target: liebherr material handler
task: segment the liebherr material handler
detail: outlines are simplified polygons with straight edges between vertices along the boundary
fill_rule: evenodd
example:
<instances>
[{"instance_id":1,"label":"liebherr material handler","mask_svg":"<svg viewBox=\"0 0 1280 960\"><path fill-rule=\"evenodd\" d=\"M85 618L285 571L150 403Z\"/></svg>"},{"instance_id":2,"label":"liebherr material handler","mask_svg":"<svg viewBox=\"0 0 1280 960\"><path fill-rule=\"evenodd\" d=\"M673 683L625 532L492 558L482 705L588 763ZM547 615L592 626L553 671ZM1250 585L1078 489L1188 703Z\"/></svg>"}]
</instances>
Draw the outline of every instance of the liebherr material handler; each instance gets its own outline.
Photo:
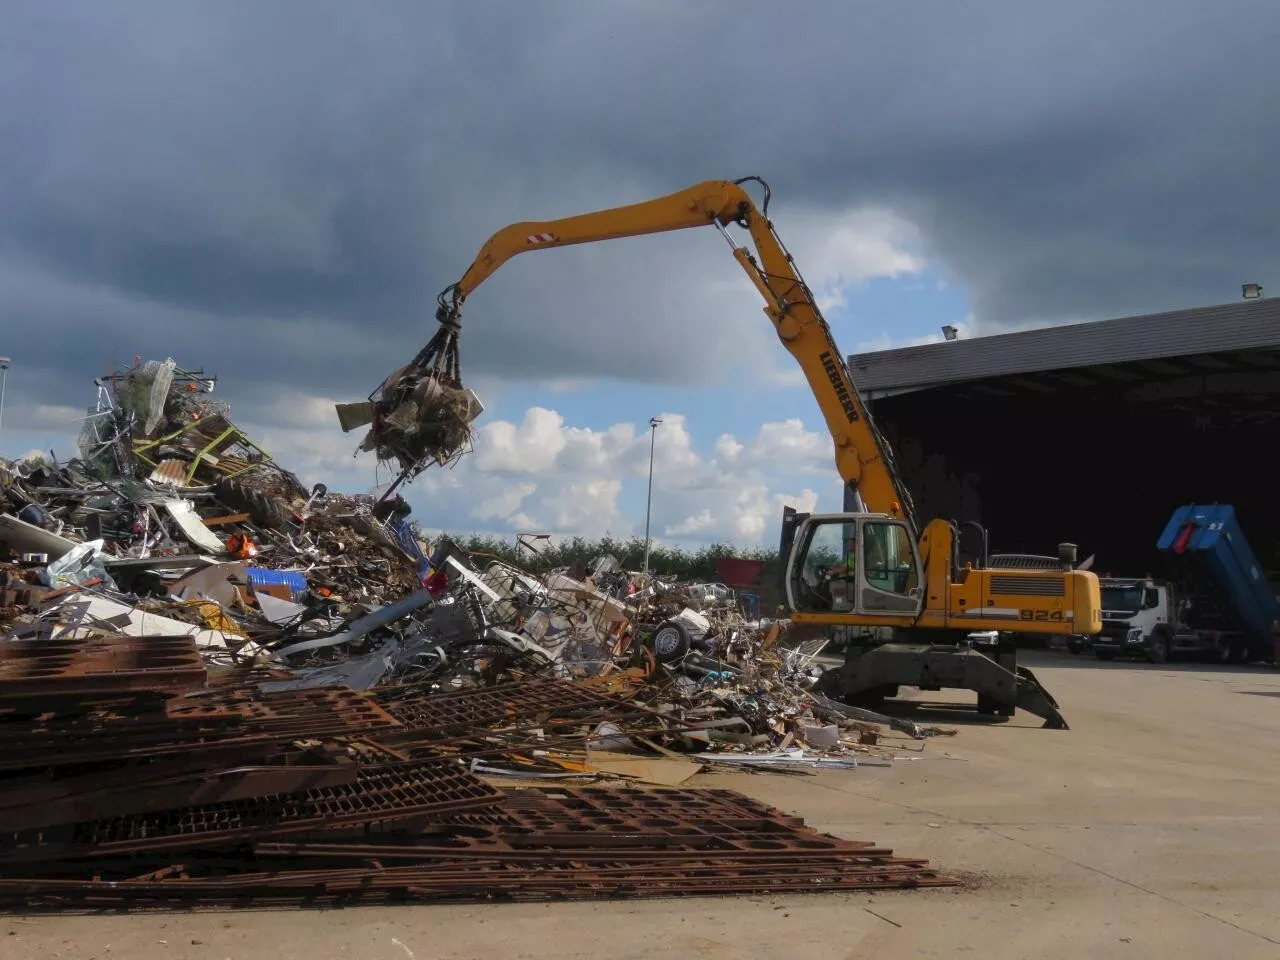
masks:
<instances>
[{"instance_id":1,"label":"liebherr material handler","mask_svg":"<svg viewBox=\"0 0 1280 960\"><path fill-rule=\"evenodd\" d=\"M833 627L874 628L848 645L845 665L824 677L824 693L851 703L874 701L904 685L924 689L965 688L977 691L979 713L1012 715L1017 706L1045 719L1045 727L1066 727L1054 701L1025 667L1018 667L1011 642L975 643L975 634L1095 634L1101 629L1099 581L1093 572L1071 569L1070 545L1064 545L1063 570L984 569L983 558L960 564L958 524L936 518L919 530L908 491L896 469L892 450L876 427L810 290L767 215L771 190L759 177L710 181L659 198L555 220L512 223L491 236L462 277L439 294L437 316L442 328L416 362L447 356L455 372L462 303L509 258L530 251L696 227L716 227L765 302L764 311L781 342L800 365L833 438L835 465L861 510L839 514L797 515L791 510L784 519L784 592L792 623L802 630L828 630ZM737 226L747 231L756 253L737 241L728 228ZM745 185L756 184L763 194L758 206Z\"/></svg>"}]
</instances>

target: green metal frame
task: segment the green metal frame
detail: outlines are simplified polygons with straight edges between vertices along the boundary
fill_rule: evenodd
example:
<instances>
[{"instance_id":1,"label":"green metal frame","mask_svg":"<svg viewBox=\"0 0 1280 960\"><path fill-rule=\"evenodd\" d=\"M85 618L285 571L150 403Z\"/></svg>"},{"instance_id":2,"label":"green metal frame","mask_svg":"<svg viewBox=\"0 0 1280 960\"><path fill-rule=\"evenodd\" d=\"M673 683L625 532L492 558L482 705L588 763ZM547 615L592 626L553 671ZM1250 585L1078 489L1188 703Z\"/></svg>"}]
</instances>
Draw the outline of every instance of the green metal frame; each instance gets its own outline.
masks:
<instances>
[{"instance_id":1,"label":"green metal frame","mask_svg":"<svg viewBox=\"0 0 1280 960\"><path fill-rule=\"evenodd\" d=\"M228 438L232 437L261 454L266 462L273 462L272 456L236 427L231 424L212 441L198 451L186 473L184 480L186 484L192 484L198 469L206 456L211 454L214 449L221 447ZM154 469L159 464L146 456L145 452L177 438L201 425L199 420L193 422L170 434L154 440L142 442L135 442L133 450L135 456ZM260 464L254 463L234 472L224 473L228 477L235 477Z\"/></svg>"}]
</instances>

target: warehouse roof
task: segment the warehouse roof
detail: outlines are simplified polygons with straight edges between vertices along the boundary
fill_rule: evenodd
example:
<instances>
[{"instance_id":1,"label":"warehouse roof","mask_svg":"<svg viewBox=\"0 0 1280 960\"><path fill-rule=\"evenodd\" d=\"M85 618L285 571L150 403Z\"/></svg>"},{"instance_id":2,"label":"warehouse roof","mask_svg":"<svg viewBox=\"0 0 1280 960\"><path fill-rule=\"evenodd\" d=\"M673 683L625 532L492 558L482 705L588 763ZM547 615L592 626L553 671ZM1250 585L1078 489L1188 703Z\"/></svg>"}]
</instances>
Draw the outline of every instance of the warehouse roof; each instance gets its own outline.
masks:
<instances>
[{"instance_id":1,"label":"warehouse roof","mask_svg":"<svg viewBox=\"0 0 1280 960\"><path fill-rule=\"evenodd\" d=\"M1108 368L1118 364L1151 361L1154 368L1162 358L1211 355L1256 350L1280 350L1280 298L1266 298L1191 309L1052 327L860 354L849 356L850 371L861 392L871 393L898 393L950 384L1042 371L1076 368Z\"/></svg>"}]
</instances>

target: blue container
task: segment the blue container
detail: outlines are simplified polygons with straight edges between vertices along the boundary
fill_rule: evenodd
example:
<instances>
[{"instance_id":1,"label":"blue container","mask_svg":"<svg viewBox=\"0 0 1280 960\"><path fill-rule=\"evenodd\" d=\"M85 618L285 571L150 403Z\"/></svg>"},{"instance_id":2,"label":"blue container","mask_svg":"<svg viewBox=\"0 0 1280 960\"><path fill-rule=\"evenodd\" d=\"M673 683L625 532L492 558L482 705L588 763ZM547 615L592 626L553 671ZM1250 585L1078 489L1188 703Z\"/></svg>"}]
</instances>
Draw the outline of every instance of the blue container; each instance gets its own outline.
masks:
<instances>
[{"instance_id":1,"label":"blue container","mask_svg":"<svg viewBox=\"0 0 1280 960\"><path fill-rule=\"evenodd\" d=\"M1280 620L1280 603L1240 528L1233 505L1192 505L1177 508L1157 543L1157 549L1169 556L1191 580L1197 589L1212 593L1223 615L1233 620L1236 629L1248 635L1251 647L1257 654L1271 650L1273 624Z\"/></svg>"},{"instance_id":2,"label":"blue container","mask_svg":"<svg viewBox=\"0 0 1280 960\"><path fill-rule=\"evenodd\" d=\"M303 573L297 571L279 570L274 570L252 567L247 567L248 581L255 586L287 586L290 590L292 599L296 602L301 600L308 588L306 577Z\"/></svg>"}]
</instances>

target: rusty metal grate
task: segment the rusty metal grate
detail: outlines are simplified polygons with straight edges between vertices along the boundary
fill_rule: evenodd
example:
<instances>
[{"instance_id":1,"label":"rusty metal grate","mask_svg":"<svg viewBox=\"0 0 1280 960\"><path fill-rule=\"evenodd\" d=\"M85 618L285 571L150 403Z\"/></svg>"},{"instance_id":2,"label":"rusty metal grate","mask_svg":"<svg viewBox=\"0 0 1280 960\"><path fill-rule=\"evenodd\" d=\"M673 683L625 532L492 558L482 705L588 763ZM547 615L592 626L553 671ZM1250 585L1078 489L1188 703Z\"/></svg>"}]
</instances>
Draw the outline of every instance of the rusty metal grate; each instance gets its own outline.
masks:
<instances>
[{"instance_id":1,"label":"rusty metal grate","mask_svg":"<svg viewBox=\"0 0 1280 960\"><path fill-rule=\"evenodd\" d=\"M254 851L261 857L305 857L341 859L420 860L433 857L520 860L597 860L617 858L622 850L630 857L648 860L719 854L755 858L806 858L818 855L888 856L890 852L861 841L850 841L813 831L800 819L731 791L670 789L532 788L506 789L501 805L483 810L440 814L356 836L324 833L258 844Z\"/></svg>"},{"instance_id":2,"label":"rusty metal grate","mask_svg":"<svg viewBox=\"0 0 1280 960\"><path fill-rule=\"evenodd\" d=\"M432 812L491 804L502 798L499 791L451 765L437 761L374 765L361 768L354 782L296 793L206 805L153 814L134 815L80 823L65 831L11 834L0 845L0 864L189 848L203 849L258 836L310 830L330 825L392 820Z\"/></svg>"},{"instance_id":3,"label":"rusty metal grate","mask_svg":"<svg viewBox=\"0 0 1280 960\"><path fill-rule=\"evenodd\" d=\"M176 871L156 879L111 882L76 879L0 879L0 900L20 903L27 909L114 905L153 906L204 904L209 906L292 905L320 906L388 902L466 902L572 900L896 889L955 885L955 880L914 864L855 863L841 857L820 857L804 863L751 863L717 858L641 865L622 860L596 864L513 863L467 864L460 866L365 867L356 869L289 871L210 878L192 877Z\"/></svg>"},{"instance_id":4,"label":"rusty metal grate","mask_svg":"<svg viewBox=\"0 0 1280 960\"><path fill-rule=\"evenodd\" d=\"M212 695L175 699L162 709L134 714L104 712L48 718L0 725L0 770L165 756L196 748L207 750L242 750L247 758L289 738L358 735L396 735L395 739L420 743L534 717L580 718L583 710L623 715L636 709L620 700L561 681L533 681L434 696L415 688L392 688L370 696L339 687L263 694L250 691L220 691Z\"/></svg>"},{"instance_id":5,"label":"rusty metal grate","mask_svg":"<svg viewBox=\"0 0 1280 960\"><path fill-rule=\"evenodd\" d=\"M473 730L546 715L560 715L580 711L635 712L635 707L616 697L586 689L566 681L535 679L485 688L432 695L414 688L389 688L373 692L372 697L408 728L419 733Z\"/></svg>"},{"instance_id":6,"label":"rusty metal grate","mask_svg":"<svg viewBox=\"0 0 1280 960\"><path fill-rule=\"evenodd\" d=\"M73 701L95 697L141 693L172 693L199 687L206 678L205 667L192 639L188 637L156 637L140 638L108 636L78 639L10 640L0 645L0 704L32 700Z\"/></svg>"},{"instance_id":7,"label":"rusty metal grate","mask_svg":"<svg viewBox=\"0 0 1280 960\"><path fill-rule=\"evenodd\" d=\"M193 750L226 751L246 759L274 749L277 744L296 738L373 734L401 727L399 722L374 701L360 693L344 689L323 689L265 696L253 699L224 696L173 700L164 708L130 716L106 713L0 724L0 770L168 756Z\"/></svg>"},{"instance_id":8,"label":"rusty metal grate","mask_svg":"<svg viewBox=\"0 0 1280 960\"><path fill-rule=\"evenodd\" d=\"M201 750L155 761L134 762L105 766L96 764L90 772L62 769L4 779L0 799L0 822L9 831L37 830L67 824L267 796L294 793L355 782L360 763L396 763L407 758L371 742L308 741L287 747L247 764L231 756L222 767Z\"/></svg>"}]
</instances>

